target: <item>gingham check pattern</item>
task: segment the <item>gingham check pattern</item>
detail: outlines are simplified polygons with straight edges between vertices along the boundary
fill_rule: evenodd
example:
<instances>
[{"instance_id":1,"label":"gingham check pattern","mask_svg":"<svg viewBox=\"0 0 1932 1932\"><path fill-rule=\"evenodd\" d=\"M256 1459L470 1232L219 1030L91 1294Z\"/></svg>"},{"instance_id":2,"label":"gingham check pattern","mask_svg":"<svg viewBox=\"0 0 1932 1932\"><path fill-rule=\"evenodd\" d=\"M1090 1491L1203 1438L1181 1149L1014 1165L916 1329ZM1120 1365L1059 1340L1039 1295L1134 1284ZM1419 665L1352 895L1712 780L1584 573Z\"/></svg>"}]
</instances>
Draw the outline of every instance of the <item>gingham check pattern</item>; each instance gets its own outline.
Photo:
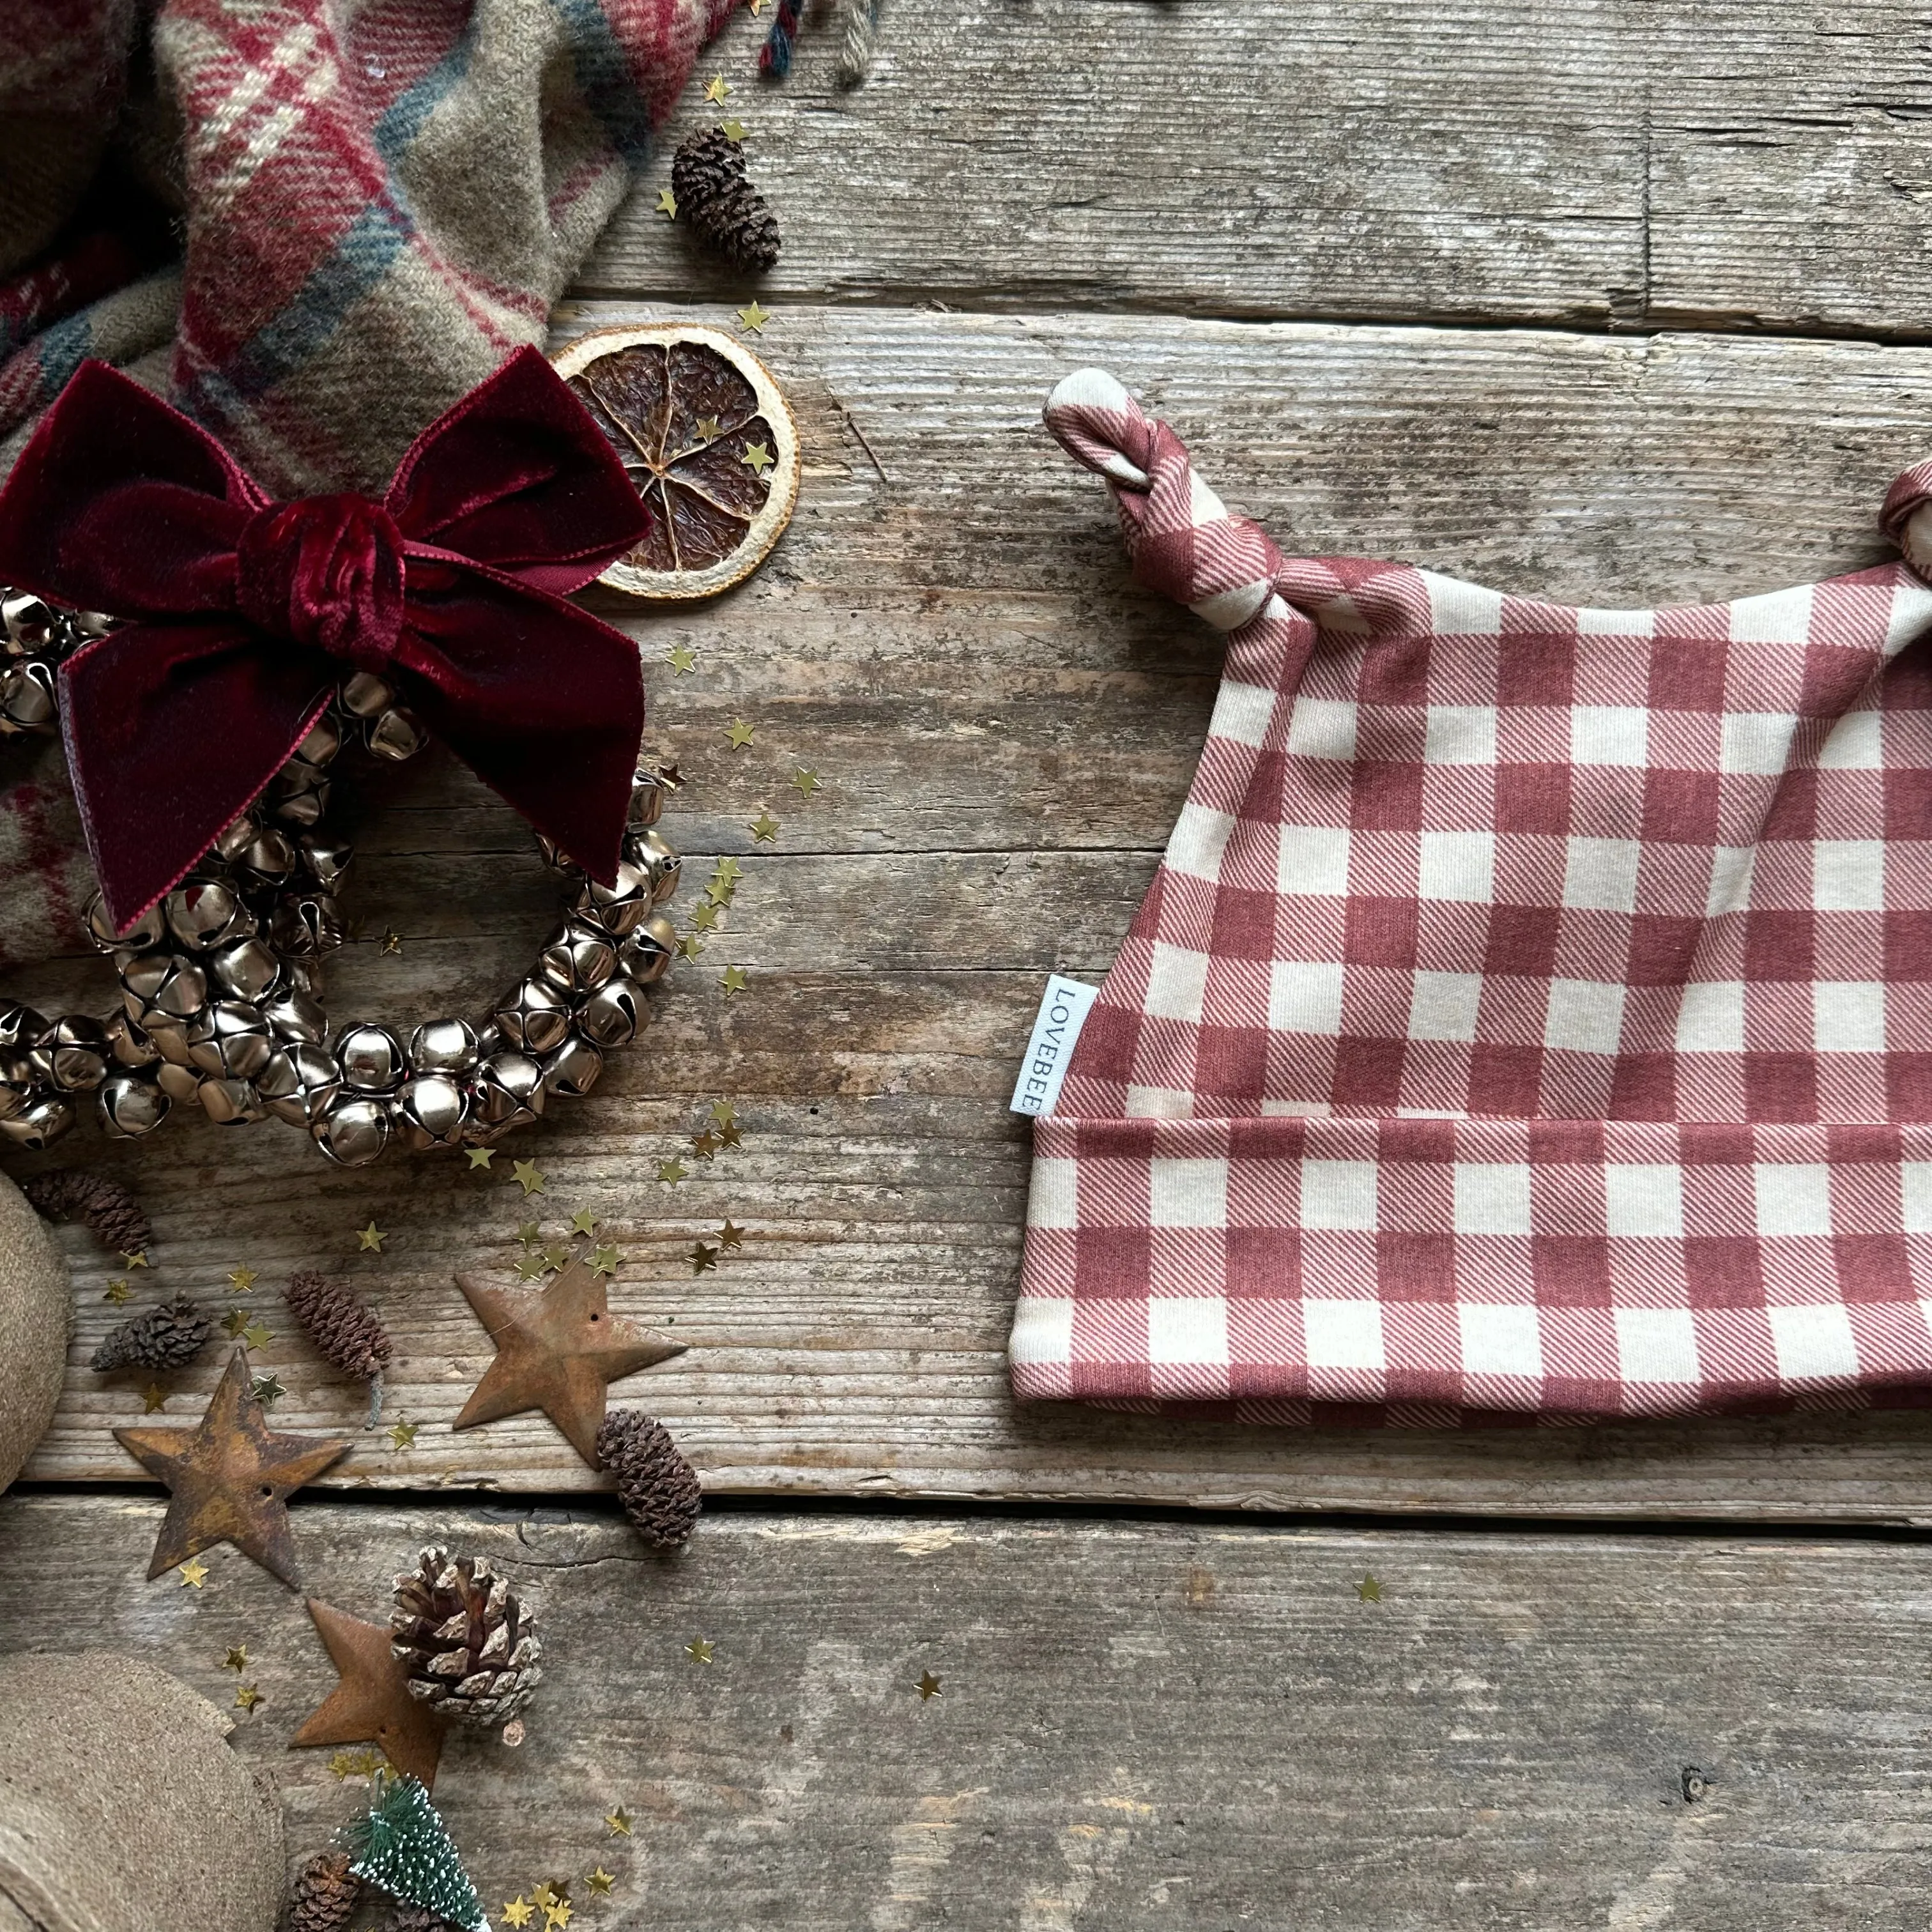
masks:
<instances>
[{"instance_id":1,"label":"gingham check pattern","mask_svg":"<svg viewBox=\"0 0 1932 1932\"><path fill-rule=\"evenodd\" d=\"M1083 371L1054 392L1048 428L1114 489L1136 575L1228 629L1226 670L1200 766L1159 872L1081 1036L1056 1112L1039 1122L1012 1369L1021 1396L1227 1406L1248 1418L1454 1422L1485 1414L1574 1418L1932 1400L1932 683L1924 650L1932 591L1904 563L1718 606L1623 612L1543 604L1402 566L1346 560L1288 560L1195 478L1183 445L1101 372ZM1930 468L1900 479L1884 522L1912 548Z\"/></svg>"}]
</instances>

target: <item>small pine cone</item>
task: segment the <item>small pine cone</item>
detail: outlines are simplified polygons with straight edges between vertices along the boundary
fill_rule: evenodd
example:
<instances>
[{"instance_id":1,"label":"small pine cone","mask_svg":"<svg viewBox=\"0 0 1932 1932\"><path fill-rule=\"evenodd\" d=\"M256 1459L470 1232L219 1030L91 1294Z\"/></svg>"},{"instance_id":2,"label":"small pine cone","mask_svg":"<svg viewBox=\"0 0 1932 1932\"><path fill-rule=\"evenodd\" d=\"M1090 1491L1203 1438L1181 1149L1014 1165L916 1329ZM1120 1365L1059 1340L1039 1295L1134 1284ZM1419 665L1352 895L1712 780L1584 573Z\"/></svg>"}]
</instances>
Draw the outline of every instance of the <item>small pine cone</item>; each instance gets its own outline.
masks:
<instances>
[{"instance_id":1,"label":"small pine cone","mask_svg":"<svg viewBox=\"0 0 1932 1932\"><path fill-rule=\"evenodd\" d=\"M747 176L741 149L716 128L692 137L680 148L673 164L673 190L679 208L703 240L742 270L767 271L778 260L781 243L777 220L762 195Z\"/></svg>"},{"instance_id":2,"label":"small pine cone","mask_svg":"<svg viewBox=\"0 0 1932 1932\"><path fill-rule=\"evenodd\" d=\"M352 1874L347 1852L326 1850L312 1856L299 1870L292 1888L285 1922L289 1932L342 1932L354 1915L362 1890L361 1881Z\"/></svg>"},{"instance_id":3,"label":"small pine cone","mask_svg":"<svg viewBox=\"0 0 1932 1932\"><path fill-rule=\"evenodd\" d=\"M130 1191L114 1179L77 1169L56 1169L31 1177L22 1184L22 1192L38 1212L50 1220L82 1220L106 1248L130 1255L144 1252L154 1239L151 1222Z\"/></svg>"},{"instance_id":4,"label":"small pine cone","mask_svg":"<svg viewBox=\"0 0 1932 1932\"><path fill-rule=\"evenodd\" d=\"M681 1545L692 1534L702 1507L701 1489L695 1472L663 1426L639 1410L614 1409L607 1413L595 1442L599 1462L616 1474L620 1500L634 1526L646 1540L661 1547Z\"/></svg>"},{"instance_id":5,"label":"small pine cone","mask_svg":"<svg viewBox=\"0 0 1932 1932\"><path fill-rule=\"evenodd\" d=\"M447 1715L484 1727L502 1724L524 1708L542 1676L534 1615L483 1558L450 1558L444 1549L434 1546L423 1550L416 1568L394 1578L396 1604L391 1617L393 1653L406 1664L410 1693Z\"/></svg>"},{"instance_id":6,"label":"small pine cone","mask_svg":"<svg viewBox=\"0 0 1932 1932\"><path fill-rule=\"evenodd\" d=\"M460 1929L424 1906L393 1903L388 1923L392 1932L460 1932Z\"/></svg>"},{"instance_id":7,"label":"small pine cone","mask_svg":"<svg viewBox=\"0 0 1932 1932\"><path fill-rule=\"evenodd\" d=\"M392 1359L393 1342L380 1320L350 1282L328 1278L312 1270L302 1270L292 1276L285 1294L285 1304L323 1357L344 1374L368 1382L381 1376Z\"/></svg>"},{"instance_id":8,"label":"small pine cone","mask_svg":"<svg viewBox=\"0 0 1932 1932\"><path fill-rule=\"evenodd\" d=\"M106 1337L92 1357L91 1366L97 1374L134 1366L155 1371L181 1368L191 1361L207 1342L213 1328L212 1316L179 1291L171 1301L153 1306L119 1325Z\"/></svg>"}]
</instances>

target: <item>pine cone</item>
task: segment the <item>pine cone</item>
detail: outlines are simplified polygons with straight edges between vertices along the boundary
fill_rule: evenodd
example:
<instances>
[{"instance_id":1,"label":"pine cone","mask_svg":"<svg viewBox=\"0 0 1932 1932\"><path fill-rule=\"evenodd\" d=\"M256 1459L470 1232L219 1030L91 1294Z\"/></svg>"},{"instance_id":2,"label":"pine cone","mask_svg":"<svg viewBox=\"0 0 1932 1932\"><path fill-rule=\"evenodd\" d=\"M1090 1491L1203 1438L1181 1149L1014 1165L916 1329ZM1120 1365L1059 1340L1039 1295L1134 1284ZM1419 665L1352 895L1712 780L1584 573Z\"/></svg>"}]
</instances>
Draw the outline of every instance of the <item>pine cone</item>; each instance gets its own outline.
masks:
<instances>
[{"instance_id":1,"label":"pine cone","mask_svg":"<svg viewBox=\"0 0 1932 1932\"><path fill-rule=\"evenodd\" d=\"M748 178L742 148L714 127L691 136L674 158L672 189L680 211L704 241L743 270L766 271L775 266L781 253L778 224L761 194Z\"/></svg>"},{"instance_id":2,"label":"pine cone","mask_svg":"<svg viewBox=\"0 0 1932 1932\"><path fill-rule=\"evenodd\" d=\"M350 1858L345 1852L326 1850L315 1854L301 1868L292 1886L285 1922L290 1932L342 1932L354 1915L362 1890L361 1881L350 1872Z\"/></svg>"},{"instance_id":3,"label":"pine cone","mask_svg":"<svg viewBox=\"0 0 1932 1932\"><path fill-rule=\"evenodd\" d=\"M380 1376L392 1361L393 1344L381 1321L349 1281L328 1278L313 1270L302 1270L292 1276L285 1294L285 1304L324 1358L343 1373L362 1380L373 1380Z\"/></svg>"},{"instance_id":4,"label":"pine cone","mask_svg":"<svg viewBox=\"0 0 1932 1932\"><path fill-rule=\"evenodd\" d=\"M393 1904L389 1923L392 1932L460 1932L460 1929L424 1906L411 1904Z\"/></svg>"},{"instance_id":5,"label":"pine cone","mask_svg":"<svg viewBox=\"0 0 1932 1932\"><path fill-rule=\"evenodd\" d=\"M77 1169L56 1169L31 1177L22 1184L22 1192L35 1210L50 1220L82 1220L106 1247L118 1252L132 1254L144 1252L153 1240L152 1225L129 1190L111 1178Z\"/></svg>"},{"instance_id":6,"label":"pine cone","mask_svg":"<svg viewBox=\"0 0 1932 1932\"><path fill-rule=\"evenodd\" d=\"M212 1317L184 1293L178 1291L172 1301L152 1307L113 1329L98 1348L90 1361L94 1372L104 1373L131 1366L159 1371L179 1368L190 1363L207 1342L213 1327Z\"/></svg>"},{"instance_id":7,"label":"pine cone","mask_svg":"<svg viewBox=\"0 0 1932 1932\"><path fill-rule=\"evenodd\" d=\"M534 1631L534 1616L482 1558L450 1558L441 1546L424 1550L416 1568L394 1578L396 1606L391 1616L393 1653L407 1666L410 1693L448 1715L484 1727L503 1724L524 1708L541 1678L541 1644Z\"/></svg>"},{"instance_id":8,"label":"pine cone","mask_svg":"<svg viewBox=\"0 0 1932 1932\"><path fill-rule=\"evenodd\" d=\"M681 1545L692 1534L702 1508L701 1490L695 1472L663 1426L639 1410L610 1410L598 1430L596 1445L599 1462L616 1474L620 1497L634 1526L648 1542L661 1547Z\"/></svg>"}]
</instances>

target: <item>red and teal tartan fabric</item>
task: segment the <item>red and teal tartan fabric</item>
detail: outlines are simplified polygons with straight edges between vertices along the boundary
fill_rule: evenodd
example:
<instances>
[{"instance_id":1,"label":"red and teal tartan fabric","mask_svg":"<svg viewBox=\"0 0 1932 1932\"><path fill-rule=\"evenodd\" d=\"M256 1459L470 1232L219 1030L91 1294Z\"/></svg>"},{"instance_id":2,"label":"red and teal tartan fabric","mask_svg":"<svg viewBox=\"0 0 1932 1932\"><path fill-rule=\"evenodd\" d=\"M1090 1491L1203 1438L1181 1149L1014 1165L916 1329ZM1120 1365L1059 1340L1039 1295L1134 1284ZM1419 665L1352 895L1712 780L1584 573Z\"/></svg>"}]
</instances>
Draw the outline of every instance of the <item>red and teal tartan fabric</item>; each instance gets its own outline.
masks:
<instances>
[{"instance_id":1,"label":"red and teal tartan fabric","mask_svg":"<svg viewBox=\"0 0 1932 1932\"><path fill-rule=\"evenodd\" d=\"M1286 1421L1462 1423L1925 1402L1932 1390L1932 588L1908 561L1714 606L1634 611L1557 607L1384 562L1288 559L1199 481L1179 440L1102 372L1083 371L1054 392L1048 426L1115 494L1136 574L1227 632L1226 669L1198 772L1156 878L1079 1039L1056 1112L1037 1121L1022 1280L1010 1352L1016 1393ZM1882 520L1912 558L1932 559L1932 465L1900 478Z\"/></svg>"}]
</instances>

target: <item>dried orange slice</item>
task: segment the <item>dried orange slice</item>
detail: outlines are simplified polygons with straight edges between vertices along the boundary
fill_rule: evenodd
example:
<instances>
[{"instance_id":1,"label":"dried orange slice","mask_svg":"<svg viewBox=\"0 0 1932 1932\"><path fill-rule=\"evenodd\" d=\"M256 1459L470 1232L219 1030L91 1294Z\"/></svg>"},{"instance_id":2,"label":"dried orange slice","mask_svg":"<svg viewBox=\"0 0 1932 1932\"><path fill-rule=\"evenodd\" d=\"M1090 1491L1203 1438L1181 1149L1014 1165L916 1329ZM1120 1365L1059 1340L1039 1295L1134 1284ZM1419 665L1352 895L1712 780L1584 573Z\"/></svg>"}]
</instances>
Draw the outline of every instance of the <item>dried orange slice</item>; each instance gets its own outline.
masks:
<instances>
[{"instance_id":1,"label":"dried orange slice","mask_svg":"<svg viewBox=\"0 0 1932 1932\"><path fill-rule=\"evenodd\" d=\"M573 343L551 359L616 449L650 514L650 526L639 545L604 572L599 581L644 598L680 602L710 596L743 580L764 560L790 520L796 501L800 468L796 430L789 406L763 363L732 338L700 325L670 325L598 332Z\"/></svg>"}]
</instances>

